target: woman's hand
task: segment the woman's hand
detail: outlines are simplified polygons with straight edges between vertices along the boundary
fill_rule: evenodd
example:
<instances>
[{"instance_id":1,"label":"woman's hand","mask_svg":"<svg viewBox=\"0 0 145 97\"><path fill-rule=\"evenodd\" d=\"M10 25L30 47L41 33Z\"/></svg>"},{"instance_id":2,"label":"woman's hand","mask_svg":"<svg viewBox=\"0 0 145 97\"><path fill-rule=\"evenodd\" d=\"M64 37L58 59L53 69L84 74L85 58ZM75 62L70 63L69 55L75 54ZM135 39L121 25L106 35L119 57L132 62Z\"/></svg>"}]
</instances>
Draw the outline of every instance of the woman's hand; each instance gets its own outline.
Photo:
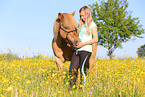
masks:
<instances>
[{"instance_id":1,"label":"woman's hand","mask_svg":"<svg viewBox=\"0 0 145 97\"><path fill-rule=\"evenodd\" d=\"M77 42L77 46L74 47L76 48L80 48L86 44L83 42L79 42L78 44Z\"/></svg>"}]
</instances>

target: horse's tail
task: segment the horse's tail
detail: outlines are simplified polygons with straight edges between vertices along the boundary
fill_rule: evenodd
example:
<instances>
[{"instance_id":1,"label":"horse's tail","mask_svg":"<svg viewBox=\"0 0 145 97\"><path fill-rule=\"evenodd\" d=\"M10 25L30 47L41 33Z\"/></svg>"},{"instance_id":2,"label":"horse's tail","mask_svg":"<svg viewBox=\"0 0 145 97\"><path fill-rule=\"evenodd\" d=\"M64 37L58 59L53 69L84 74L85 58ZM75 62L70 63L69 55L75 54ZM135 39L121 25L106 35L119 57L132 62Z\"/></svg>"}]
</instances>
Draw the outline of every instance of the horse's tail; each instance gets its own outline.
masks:
<instances>
[{"instance_id":1,"label":"horse's tail","mask_svg":"<svg viewBox=\"0 0 145 97\"><path fill-rule=\"evenodd\" d=\"M54 23L53 29L54 37L54 41L56 41L58 35L59 29L59 23L57 21L57 17Z\"/></svg>"}]
</instances>

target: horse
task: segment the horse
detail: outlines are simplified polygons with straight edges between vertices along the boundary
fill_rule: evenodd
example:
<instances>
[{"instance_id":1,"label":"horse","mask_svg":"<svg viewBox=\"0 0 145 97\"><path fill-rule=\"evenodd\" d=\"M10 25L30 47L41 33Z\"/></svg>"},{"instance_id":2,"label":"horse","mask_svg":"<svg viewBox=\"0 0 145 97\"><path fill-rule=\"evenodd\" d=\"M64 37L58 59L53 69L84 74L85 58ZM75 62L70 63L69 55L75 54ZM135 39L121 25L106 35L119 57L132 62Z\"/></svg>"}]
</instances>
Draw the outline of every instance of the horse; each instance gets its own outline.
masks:
<instances>
[{"instance_id":1,"label":"horse","mask_svg":"<svg viewBox=\"0 0 145 97\"><path fill-rule=\"evenodd\" d=\"M66 13L58 13L58 15L54 22L53 31L54 36L52 42L52 47L55 58L56 63L58 68L58 72L59 70L61 74L59 75L62 75L63 69L63 64L67 61L71 61L72 56L75 49L75 47L80 41L77 30L78 25L76 19L74 18L75 12L75 10L72 14ZM89 61L89 70L92 71L93 69L93 67L95 63L95 59L97 48L97 43L94 43L92 48L93 50L92 54Z\"/></svg>"}]
</instances>

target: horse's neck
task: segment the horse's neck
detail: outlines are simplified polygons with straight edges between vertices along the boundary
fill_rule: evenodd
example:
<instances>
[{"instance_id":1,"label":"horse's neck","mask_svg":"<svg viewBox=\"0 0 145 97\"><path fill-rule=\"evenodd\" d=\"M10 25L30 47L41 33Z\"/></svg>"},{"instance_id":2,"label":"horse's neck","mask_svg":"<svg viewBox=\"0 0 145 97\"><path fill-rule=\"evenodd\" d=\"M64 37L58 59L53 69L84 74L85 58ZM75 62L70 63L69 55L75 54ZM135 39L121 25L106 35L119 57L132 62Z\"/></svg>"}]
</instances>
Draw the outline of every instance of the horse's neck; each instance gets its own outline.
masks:
<instances>
[{"instance_id":1,"label":"horse's neck","mask_svg":"<svg viewBox=\"0 0 145 97\"><path fill-rule=\"evenodd\" d=\"M67 44L65 40L59 35L58 34L57 40L58 41L56 41L58 46L60 47L65 46L67 46Z\"/></svg>"}]
</instances>

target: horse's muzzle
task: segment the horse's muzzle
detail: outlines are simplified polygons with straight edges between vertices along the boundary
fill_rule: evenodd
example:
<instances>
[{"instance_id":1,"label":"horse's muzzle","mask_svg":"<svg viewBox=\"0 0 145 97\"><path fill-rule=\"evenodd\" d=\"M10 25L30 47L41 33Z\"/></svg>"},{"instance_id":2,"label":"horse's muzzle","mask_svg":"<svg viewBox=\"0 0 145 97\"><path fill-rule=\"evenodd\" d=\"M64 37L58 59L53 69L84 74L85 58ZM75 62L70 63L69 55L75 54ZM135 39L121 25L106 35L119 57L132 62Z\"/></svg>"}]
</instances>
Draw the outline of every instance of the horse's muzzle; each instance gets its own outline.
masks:
<instances>
[{"instance_id":1,"label":"horse's muzzle","mask_svg":"<svg viewBox=\"0 0 145 97\"><path fill-rule=\"evenodd\" d=\"M72 42L74 48L76 45L77 47L77 43L81 42L79 40L75 40Z\"/></svg>"}]
</instances>

